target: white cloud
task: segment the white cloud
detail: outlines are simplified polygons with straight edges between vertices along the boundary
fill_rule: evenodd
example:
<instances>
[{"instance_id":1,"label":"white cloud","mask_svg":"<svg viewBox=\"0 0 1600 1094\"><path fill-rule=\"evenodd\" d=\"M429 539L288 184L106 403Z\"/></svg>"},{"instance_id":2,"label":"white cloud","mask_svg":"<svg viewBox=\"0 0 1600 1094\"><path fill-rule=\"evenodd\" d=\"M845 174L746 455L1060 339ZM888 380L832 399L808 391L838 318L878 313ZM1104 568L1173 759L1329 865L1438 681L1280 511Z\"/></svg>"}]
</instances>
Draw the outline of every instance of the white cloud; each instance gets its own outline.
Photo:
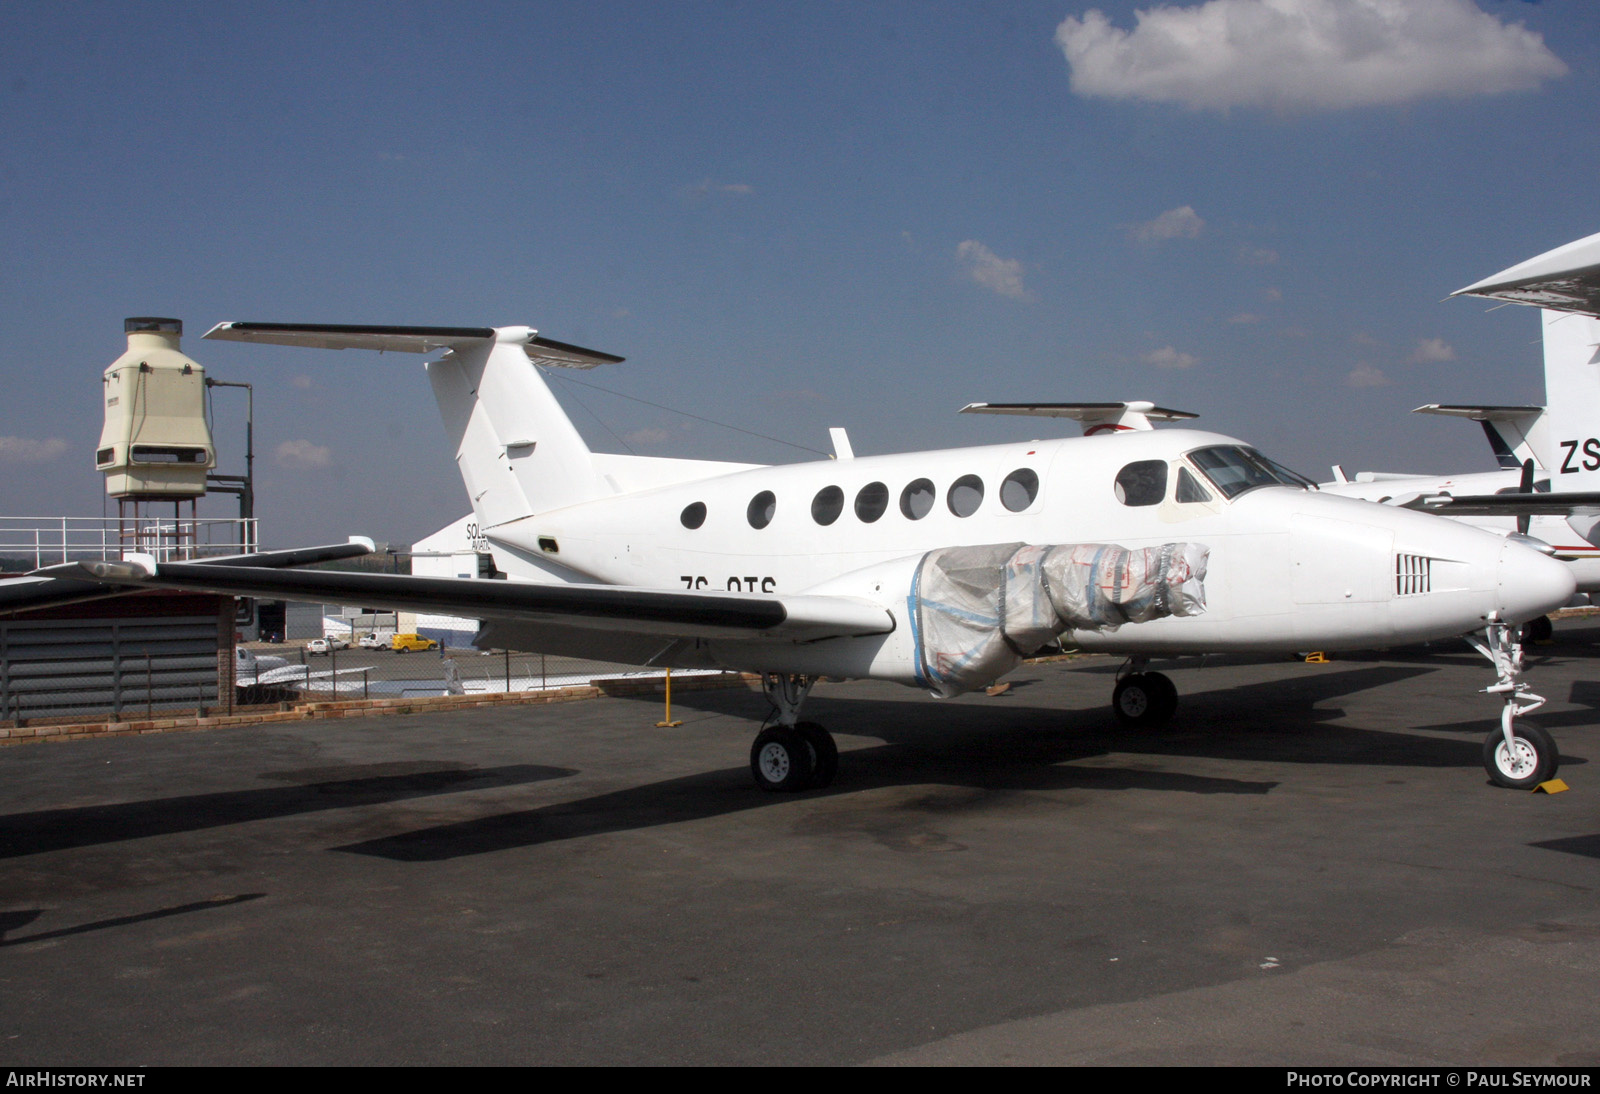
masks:
<instances>
[{"instance_id":1,"label":"white cloud","mask_svg":"<svg viewBox=\"0 0 1600 1094\"><path fill-rule=\"evenodd\" d=\"M752 185L745 183L718 183L709 178L705 178L698 183L683 188L682 193L688 199L702 199L717 193L743 197L754 193L755 189Z\"/></svg>"},{"instance_id":2,"label":"white cloud","mask_svg":"<svg viewBox=\"0 0 1600 1094\"><path fill-rule=\"evenodd\" d=\"M290 380L293 387L299 390L311 390L314 386L314 380L308 375L301 374L295 376Z\"/></svg>"},{"instance_id":3,"label":"white cloud","mask_svg":"<svg viewBox=\"0 0 1600 1094\"><path fill-rule=\"evenodd\" d=\"M1230 317L1226 322L1237 325L1253 325L1261 322L1264 317L1258 314L1246 312L1242 312Z\"/></svg>"},{"instance_id":4,"label":"white cloud","mask_svg":"<svg viewBox=\"0 0 1600 1094\"><path fill-rule=\"evenodd\" d=\"M50 438L43 440L22 437L0 436L0 462L29 463L43 463L54 459L67 451L68 445L65 440L58 438Z\"/></svg>"},{"instance_id":5,"label":"white cloud","mask_svg":"<svg viewBox=\"0 0 1600 1094\"><path fill-rule=\"evenodd\" d=\"M956 253L959 259L969 264L968 273L972 280L1000 295L1020 300L1030 300L1031 296L1023 285L1023 267L1020 261L1013 259L1002 259L980 242L975 240L965 240L958 245Z\"/></svg>"},{"instance_id":6,"label":"white cloud","mask_svg":"<svg viewBox=\"0 0 1600 1094\"><path fill-rule=\"evenodd\" d=\"M1181 370L1190 368L1197 363L1198 359L1189 353L1177 351L1173 346L1169 345L1148 353L1141 358L1143 363L1163 369L1172 369Z\"/></svg>"},{"instance_id":7,"label":"white cloud","mask_svg":"<svg viewBox=\"0 0 1600 1094\"><path fill-rule=\"evenodd\" d=\"M1057 28L1056 40L1071 67L1071 89L1080 96L1176 103L1198 111L1250 107L1286 112L1337 109L1526 90L1566 73L1568 67L1545 46L1540 35L1480 10L1471 0L1211 0L1190 7L1162 6L1136 12L1133 30L1118 28L1098 9L1067 19Z\"/></svg>"},{"instance_id":8,"label":"white cloud","mask_svg":"<svg viewBox=\"0 0 1600 1094\"><path fill-rule=\"evenodd\" d=\"M1238 262L1248 265L1266 265L1275 264L1279 258L1279 254L1274 250L1246 244L1240 246L1235 254Z\"/></svg>"},{"instance_id":9,"label":"white cloud","mask_svg":"<svg viewBox=\"0 0 1600 1094\"><path fill-rule=\"evenodd\" d=\"M1268 302L1278 302L1282 300L1283 295L1280 289L1273 287L1265 290L1264 297Z\"/></svg>"},{"instance_id":10,"label":"white cloud","mask_svg":"<svg viewBox=\"0 0 1600 1094\"><path fill-rule=\"evenodd\" d=\"M1152 220L1133 225L1129 229L1129 237L1140 243L1151 243L1178 238L1197 238L1204 228L1205 222L1189 205L1165 211Z\"/></svg>"},{"instance_id":11,"label":"white cloud","mask_svg":"<svg viewBox=\"0 0 1600 1094\"><path fill-rule=\"evenodd\" d=\"M283 441L275 447L274 453L275 461L280 467L295 470L307 470L327 467L332 461L331 448L319 446L305 439Z\"/></svg>"},{"instance_id":12,"label":"white cloud","mask_svg":"<svg viewBox=\"0 0 1600 1094\"><path fill-rule=\"evenodd\" d=\"M1345 378L1345 385L1356 388L1369 388L1389 385L1393 382L1379 369L1364 362L1357 365Z\"/></svg>"},{"instance_id":13,"label":"white cloud","mask_svg":"<svg viewBox=\"0 0 1600 1094\"><path fill-rule=\"evenodd\" d=\"M1416 349L1409 360L1413 363L1443 362L1455 360L1456 354L1452 347L1442 338L1427 338L1418 340Z\"/></svg>"},{"instance_id":14,"label":"white cloud","mask_svg":"<svg viewBox=\"0 0 1600 1094\"><path fill-rule=\"evenodd\" d=\"M645 427L626 434L623 439L630 444L636 444L642 446L660 445L670 439L670 434L665 430L654 427Z\"/></svg>"}]
</instances>

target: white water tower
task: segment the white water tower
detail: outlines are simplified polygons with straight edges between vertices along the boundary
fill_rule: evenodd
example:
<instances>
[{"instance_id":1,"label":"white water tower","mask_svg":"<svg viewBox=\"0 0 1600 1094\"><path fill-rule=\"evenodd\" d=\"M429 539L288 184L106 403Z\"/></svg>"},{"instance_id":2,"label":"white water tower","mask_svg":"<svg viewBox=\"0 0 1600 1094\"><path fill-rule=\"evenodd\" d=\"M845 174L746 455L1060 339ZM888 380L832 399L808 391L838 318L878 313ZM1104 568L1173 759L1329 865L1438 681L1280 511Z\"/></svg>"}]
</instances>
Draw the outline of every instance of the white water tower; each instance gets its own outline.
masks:
<instances>
[{"instance_id":1,"label":"white water tower","mask_svg":"<svg viewBox=\"0 0 1600 1094\"><path fill-rule=\"evenodd\" d=\"M104 474L108 496L117 499L123 549L166 553L175 549L183 558L196 542L195 502L207 492L207 477L217 460L206 416L206 386L203 368L179 351L182 320L158 317L131 317L124 321L128 349L104 372L104 425L96 456L96 468ZM173 502L171 519L161 518L151 511L154 503ZM181 520L181 504L189 502L188 521Z\"/></svg>"},{"instance_id":2,"label":"white water tower","mask_svg":"<svg viewBox=\"0 0 1600 1094\"><path fill-rule=\"evenodd\" d=\"M203 368L179 351L182 320L156 317L134 317L124 320L128 349L104 373L104 426L96 457L96 466L105 476L108 495L120 500L141 501L194 499L206 494L206 475L215 465L215 451L205 413L205 381Z\"/></svg>"}]
</instances>

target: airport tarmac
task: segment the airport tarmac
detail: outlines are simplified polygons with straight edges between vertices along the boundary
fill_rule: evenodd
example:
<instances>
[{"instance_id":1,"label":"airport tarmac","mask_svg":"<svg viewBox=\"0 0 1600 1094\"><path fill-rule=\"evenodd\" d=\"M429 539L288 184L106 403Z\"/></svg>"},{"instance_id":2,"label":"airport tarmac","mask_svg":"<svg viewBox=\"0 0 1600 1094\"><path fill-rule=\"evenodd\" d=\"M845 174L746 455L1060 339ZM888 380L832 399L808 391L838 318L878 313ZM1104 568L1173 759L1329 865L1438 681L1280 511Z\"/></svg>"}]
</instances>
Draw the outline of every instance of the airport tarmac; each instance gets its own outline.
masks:
<instances>
[{"instance_id":1,"label":"airport tarmac","mask_svg":"<svg viewBox=\"0 0 1600 1094\"><path fill-rule=\"evenodd\" d=\"M1600 622L1567 620L1533 656L1529 681L1552 702L1534 718L1561 743L1568 792L1548 796L1492 788L1481 766L1482 739L1497 717L1489 665L1461 643L1305 664L1190 663L1168 669L1183 696L1175 724L1159 732L1119 729L1108 708L1116 661L1104 657L1022 667L1005 694L944 701L878 682L819 685L805 713L839 735L842 770L833 788L788 796L753 788L747 750L765 700L745 689L675 695L676 729L659 729L660 701L627 698L413 716L302 722L0 749L0 1065L333 1064L1600 1064L1600 764Z\"/></svg>"}]
</instances>

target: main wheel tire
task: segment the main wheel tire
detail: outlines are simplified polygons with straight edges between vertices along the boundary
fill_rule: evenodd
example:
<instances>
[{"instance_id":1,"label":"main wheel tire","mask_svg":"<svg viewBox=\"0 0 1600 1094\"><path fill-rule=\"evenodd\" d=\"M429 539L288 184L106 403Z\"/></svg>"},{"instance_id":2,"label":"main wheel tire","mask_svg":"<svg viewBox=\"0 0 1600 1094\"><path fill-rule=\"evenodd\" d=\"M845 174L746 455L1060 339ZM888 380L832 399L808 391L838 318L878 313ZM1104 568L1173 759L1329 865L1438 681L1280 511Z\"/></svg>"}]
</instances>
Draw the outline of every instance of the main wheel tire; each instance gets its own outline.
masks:
<instances>
[{"instance_id":1,"label":"main wheel tire","mask_svg":"<svg viewBox=\"0 0 1600 1094\"><path fill-rule=\"evenodd\" d=\"M750 762L753 777L760 788L772 792L797 792L811 786L815 768L812 745L797 730L777 725L758 734L752 745Z\"/></svg>"},{"instance_id":2,"label":"main wheel tire","mask_svg":"<svg viewBox=\"0 0 1600 1094\"><path fill-rule=\"evenodd\" d=\"M1513 732L1513 743L1508 746L1501 730L1492 731L1485 740L1483 752L1484 765L1492 782L1499 786L1516 789L1531 789L1552 778L1559 767L1560 758L1556 744L1547 732L1535 725L1518 725Z\"/></svg>"},{"instance_id":3,"label":"main wheel tire","mask_svg":"<svg viewBox=\"0 0 1600 1094\"><path fill-rule=\"evenodd\" d=\"M1147 682L1153 694L1158 700L1154 719L1148 724L1163 725L1170 721L1176 711L1179 700L1178 691L1170 678L1160 672L1150 672L1145 674Z\"/></svg>"},{"instance_id":4,"label":"main wheel tire","mask_svg":"<svg viewBox=\"0 0 1600 1094\"><path fill-rule=\"evenodd\" d=\"M814 762L811 788L823 788L829 786L837 774L839 758L836 743L830 733L818 723L800 722L793 727L812 749Z\"/></svg>"},{"instance_id":5,"label":"main wheel tire","mask_svg":"<svg viewBox=\"0 0 1600 1094\"><path fill-rule=\"evenodd\" d=\"M1548 616L1539 616L1522 625L1520 639L1523 644L1537 643L1550 641L1553 636L1553 625Z\"/></svg>"},{"instance_id":6,"label":"main wheel tire","mask_svg":"<svg viewBox=\"0 0 1600 1094\"><path fill-rule=\"evenodd\" d=\"M1167 721L1175 710L1177 698L1176 689L1166 677L1159 673L1134 673L1123 678L1114 689L1112 703L1114 712L1119 722L1125 726L1142 728L1161 725Z\"/></svg>"}]
</instances>

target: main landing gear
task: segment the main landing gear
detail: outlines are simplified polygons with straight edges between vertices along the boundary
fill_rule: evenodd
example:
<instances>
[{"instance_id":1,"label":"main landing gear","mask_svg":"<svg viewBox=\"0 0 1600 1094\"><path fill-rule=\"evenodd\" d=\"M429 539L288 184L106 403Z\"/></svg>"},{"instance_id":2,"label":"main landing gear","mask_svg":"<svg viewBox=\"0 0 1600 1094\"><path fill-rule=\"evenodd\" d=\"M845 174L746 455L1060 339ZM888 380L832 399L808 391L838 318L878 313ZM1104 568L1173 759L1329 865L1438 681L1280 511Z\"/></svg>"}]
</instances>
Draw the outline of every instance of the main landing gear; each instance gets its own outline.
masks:
<instances>
[{"instance_id":1,"label":"main landing gear","mask_svg":"<svg viewBox=\"0 0 1600 1094\"><path fill-rule=\"evenodd\" d=\"M798 721L799 710L817 678L804 675L767 673L763 675L763 691L773 705L776 722L763 728L752 743L750 764L753 777L761 789L773 792L796 792L830 785L838 771L838 750L830 733L816 723Z\"/></svg>"},{"instance_id":2,"label":"main landing gear","mask_svg":"<svg viewBox=\"0 0 1600 1094\"><path fill-rule=\"evenodd\" d=\"M1130 671L1120 676L1113 692L1112 703L1114 714L1122 725L1132 727L1158 727L1167 723L1175 712L1178 702L1178 694L1175 685L1162 673L1145 671L1149 660L1135 657L1129 664Z\"/></svg>"},{"instance_id":3,"label":"main landing gear","mask_svg":"<svg viewBox=\"0 0 1600 1094\"><path fill-rule=\"evenodd\" d=\"M1515 724L1517 718L1542 706L1547 700L1531 692L1527 684L1516 679L1523 669L1522 645L1519 639L1519 629L1491 617L1482 642L1474 636L1467 636L1467 641L1494 664L1499 680L1483 691L1504 696L1500 728L1490 733L1484 742L1483 761L1491 781L1500 786L1518 789L1531 789L1554 777L1560 761L1557 747L1548 733L1536 726Z\"/></svg>"}]
</instances>

